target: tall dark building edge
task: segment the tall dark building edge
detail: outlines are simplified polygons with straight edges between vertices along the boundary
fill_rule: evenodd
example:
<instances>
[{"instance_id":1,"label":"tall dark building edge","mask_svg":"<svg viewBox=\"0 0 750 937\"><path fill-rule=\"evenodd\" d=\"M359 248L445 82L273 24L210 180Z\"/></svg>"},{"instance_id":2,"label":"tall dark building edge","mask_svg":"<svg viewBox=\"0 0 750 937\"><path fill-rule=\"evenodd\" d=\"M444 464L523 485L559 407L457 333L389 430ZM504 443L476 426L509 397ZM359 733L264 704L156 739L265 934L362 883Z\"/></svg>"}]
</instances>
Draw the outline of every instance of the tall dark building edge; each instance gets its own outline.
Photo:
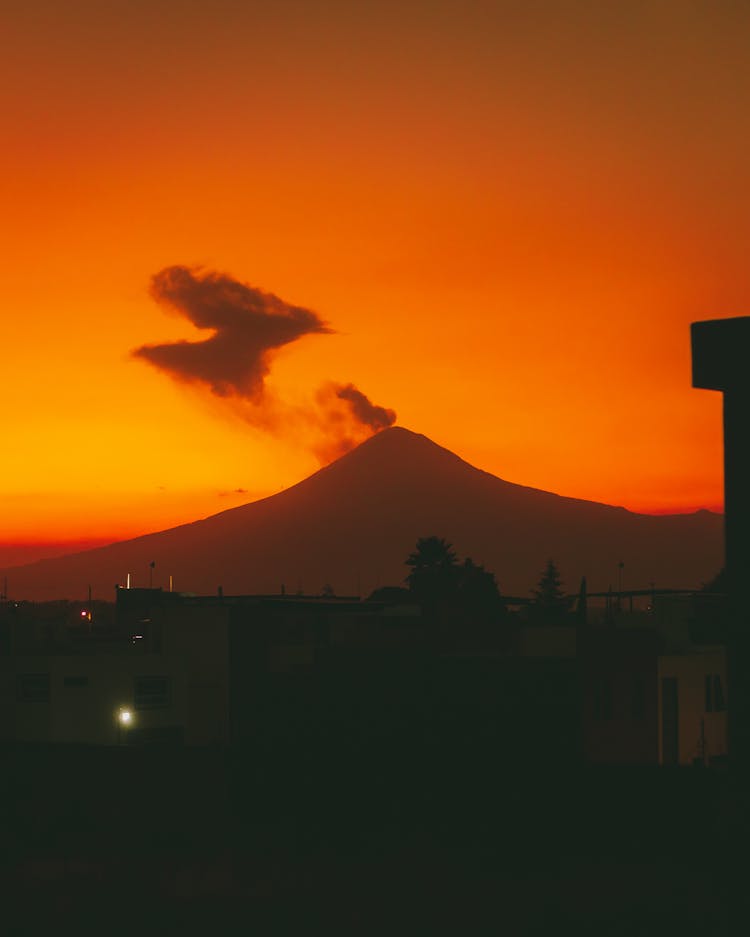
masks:
<instances>
[{"instance_id":1,"label":"tall dark building edge","mask_svg":"<svg viewBox=\"0 0 750 937\"><path fill-rule=\"evenodd\" d=\"M747 579L750 568L750 316L697 322L691 325L692 364L693 387L723 392L725 529L725 563L730 612L728 658L730 763L745 774L750 768L750 618L747 601L748 588Z\"/></svg>"}]
</instances>

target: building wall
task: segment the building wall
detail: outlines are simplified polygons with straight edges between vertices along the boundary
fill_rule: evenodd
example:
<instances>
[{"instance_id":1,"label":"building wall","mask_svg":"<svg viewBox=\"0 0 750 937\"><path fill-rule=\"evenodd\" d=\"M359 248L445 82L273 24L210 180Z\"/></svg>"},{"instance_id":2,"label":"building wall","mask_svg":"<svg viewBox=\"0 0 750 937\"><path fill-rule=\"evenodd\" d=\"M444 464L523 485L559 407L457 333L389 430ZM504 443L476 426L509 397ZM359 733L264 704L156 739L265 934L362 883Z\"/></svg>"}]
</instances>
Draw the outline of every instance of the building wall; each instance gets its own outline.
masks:
<instances>
[{"instance_id":1,"label":"building wall","mask_svg":"<svg viewBox=\"0 0 750 937\"><path fill-rule=\"evenodd\" d=\"M150 590L118 590L117 615L101 627L70 630L66 609L42 605L25 608L8 620L5 645L0 656L0 738L18 741L106 745L155 741L180 741L190 745L222 745L228 742L228 665L226 611L219 602L203 602ZM118 721L118 711L124 707L133 714L128 727Z\"/></svg>"},{"instance_id":2,"label":"building wall","mask_svg":"<svg viewBox=\"0 0 750 937\"><path fill-rule=\"evenodd\" d=\"M203 606L184 604L165 608L162 628L163 651L167 660L174 661L186 676L185 742L189 745L223 745L229 742L229 675L228 648L228 610L222 605Z\"/></svg>"},{"instance_id":3,"label":"building wall","mask_svg":"<svg viewBox=\"0 0 750 937\"><path fill-rule=\"evenodd\" d=\"M695 759L702 758L707 761L727 754L726 669L726 654L723 647L694 648L690 653L660 656L658 664L659 688L659 762L666 765L673 761L673 746L665 736L665 723L669 719L665 704L665 679L677 680L677 714L676 737L677 742L676 763L683 765L693 764ZM723 700L715 700L713 677L719 677ZM711 700L707 701L706 676L711 678ZM707 712L707 702L712 708Z\"/></svg>"},{"instance_id":4,"label":"building wall","mask_svg":"<svg viewBox=\"0 0 750 937\"><path fill-rule=\"evenodd\" d=\"M600 629L584 631L579 642L580 662L583 750L585 760L593 763L616 764L656 764L658 759L657 638L654 632L642 629Z\"/></svg>"},{"instance_id":5,"label":"building wall","mask_svg":"<svg viewBox=\"0 0 750 937\"><path fill-rule=\"evenodd\" d=\"M564 659L574 659L577 654L577 629L571 626L559 625L527 625L521 628L518 635L518 654L523 657L532 657Z\"/></svg>"},{"instance_id":6,"label":"building wall","mask_svg":"<svg viewBox=\"0 0 750 937\"><path fill-rule=\"evenodd\" d=\"M5 659L0 673L0 733L4 739L26 742L76 743L100 745L113 745L128 742L127 734L181 727L186 723L187 695L187 673L180 662L151 654L97 654L73 655L23 655ZM135 692L137 677L163 677L169 681L166 705L138 708ZM29 699L26 691L30 678L37 683L47 675L49 680L48 699ZM118 712L124 707L132 712L131 728L123 728L118 719Z\"/></svg>"}]
</instances>

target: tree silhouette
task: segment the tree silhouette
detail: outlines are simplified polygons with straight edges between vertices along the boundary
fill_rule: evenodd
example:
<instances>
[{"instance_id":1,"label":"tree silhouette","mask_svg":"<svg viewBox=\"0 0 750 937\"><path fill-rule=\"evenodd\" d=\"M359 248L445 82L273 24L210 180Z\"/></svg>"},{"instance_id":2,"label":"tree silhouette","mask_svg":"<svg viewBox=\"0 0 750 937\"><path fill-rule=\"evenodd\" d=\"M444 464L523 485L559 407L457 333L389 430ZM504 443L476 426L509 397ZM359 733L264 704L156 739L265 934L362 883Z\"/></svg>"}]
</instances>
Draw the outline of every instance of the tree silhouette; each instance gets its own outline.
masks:
<instances>
[{"instance_id":1,"label":"tree silhouette","mask_svg":"<svg viewBox=\"0 0 750 937\"><path fill-rule=\"evenodd\" d=\"M421 601L432 604L449 599L456 590L457 557L452 545L436 535L417 539L415 550L407 558L406 563L411 569L405 580L414 596Z\"/></svg>"},{"instance_id":2,"label":"tree silhouette","mask_svg":"<svg viewBox=\"0 0 750 937\"><path fill-rule=\"evenodd\" d=\"M568 609L568 602L565 596L557 567L553 560L549 559L541 576L537 588L531 591L534 597L532 604L532 618L547 623L555 623L563 621Z\"/></svg>"},{"instance_id":3,"label":"tree silhouette","mask_svg":"<svg viewBox=\"0 0 750 937\"><path fill-rule=\"evenodd\" d=\"M463 564L459 569L458 580L458 596L459 604L465 609L481 615L493 615L503 614L506 609L493 574L480 565L475 564L471 558L466 558Z\"/></svg>"},{"instance_id":4,"label":"tree silhouette","mask_svg":"<svg viewBox=\"0 0 750 937\"><path fill-rule=\"evenodd\" d=\"M474 618L496 618L505 613L506 609L493 574L467 557L460 565L451 544L441 538L433 536L419 539L414 550L405 561L412 568L406 579L411 595L433 612L439 607L446 610L465 613Z\"/></svg>"}]
</instances>

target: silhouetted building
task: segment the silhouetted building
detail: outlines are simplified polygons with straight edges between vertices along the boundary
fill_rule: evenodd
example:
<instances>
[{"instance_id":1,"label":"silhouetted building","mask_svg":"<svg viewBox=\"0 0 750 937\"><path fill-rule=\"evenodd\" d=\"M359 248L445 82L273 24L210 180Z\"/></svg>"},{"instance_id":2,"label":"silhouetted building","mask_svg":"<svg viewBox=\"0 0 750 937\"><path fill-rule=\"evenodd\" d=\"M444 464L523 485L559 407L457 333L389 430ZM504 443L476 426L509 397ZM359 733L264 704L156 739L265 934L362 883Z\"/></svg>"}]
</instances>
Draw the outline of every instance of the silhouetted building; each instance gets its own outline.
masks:
<instances>
[{"instance_id":1,"label":"silhouetted building","mask_svg":"<svg viewBox=\"0 0 750 937\"><path fill-rule=\"evenodd\" d=\"M596 763L683 765L718 763L727 756L726 683L726 652L722 644L709 643L722 628L718 620L714 628L706 628L706 619L713 615L704 595L657 596L650 612L633 613L583 629L579 642L581 671L583 747L586 760ZM713 614L719 620L724 614L722 597L712 597Z\"/></svg>"},{"instance_id":2,"label":"silhouetted building","mask_svg":"<svg viewBox=\"0 0 750 937\"><path fill-rule=\"evenodd\" d=\"M0 660L3 719L0 734L8 740L106 745L147 743L198 746L267 746L274 751L324 750L340 753L351 746L394 746L404 754L424 746L467 746L490 757L500 751L511 765L535 759L576 757L578 750L576 661L565 629L555 629L555 650L520 654L508 644L508 624L450 614L430 619L417 605L365 602L349 598L297 596L195 596L144 589L117 589L116 618L105 628L97 627L96 616L81 629L61 622L53 634L39 626L44 606L4 609L6 651Z\"/></svg>"},{"instance_id":3,"label":"silhouetted building","mask_svg":"<svg viewBox=\"0 0 750 937\"><path fill-rule=\"evenodd\" d=\"M462 746L502 756L509 764L573 761L637 764L685 764L718 760L726 753L725 658L712 619L710 596L658 596L651 611L621 615L590 625L581 611L549 626L504 617L501 624L454 614L425 615L417 604L396 604L326 596L196 596L145 589L117 589L116 605L90 610L76 603L0 605L0 736L6 740L100 745L169 744L264 749L272 756L280 751L346 751L351 746L397 746L415 751L421 746Z\"/></svg>"},{"instance_id":4,"label":"silhouetted building","mask_svg":"<svg viewBox=\"0 0 750 937\"><path fill-rule=\"evenodd\" d=\"M691 328L693 387L722 391L723 395L725 541L725 567L729 606L729 632L728 636L729 668L730 750L734 766L746 772L750 771L750 611L747 600L747 575L750 568L750 440L748 430L750 415L750 370L747 365L750 346L750 316L692 323Z\"/></svg>"},{"instance_id":5,"label":"silhouetted building","mask_svg":"<svg viewBox=\"0 0 750 937\"><path fill-rule=\"evenodd\" d=\"M183 742L189 745L228 745L232 739L230 699L242 697L241 686L263 674L301 673L314 666L321 647L348 617L371 618L381 608L354 600L288 596L198 597L154 590L117 588L116 614L101 627L97 613L88 618L88 610L73 603L55 603L63 609L50 609L46 604L6 603L0 613L4 650L0 662L0 736L7 739L40 742L74 742L101 745L146 742Z\"/></svg>"}]
</instances>

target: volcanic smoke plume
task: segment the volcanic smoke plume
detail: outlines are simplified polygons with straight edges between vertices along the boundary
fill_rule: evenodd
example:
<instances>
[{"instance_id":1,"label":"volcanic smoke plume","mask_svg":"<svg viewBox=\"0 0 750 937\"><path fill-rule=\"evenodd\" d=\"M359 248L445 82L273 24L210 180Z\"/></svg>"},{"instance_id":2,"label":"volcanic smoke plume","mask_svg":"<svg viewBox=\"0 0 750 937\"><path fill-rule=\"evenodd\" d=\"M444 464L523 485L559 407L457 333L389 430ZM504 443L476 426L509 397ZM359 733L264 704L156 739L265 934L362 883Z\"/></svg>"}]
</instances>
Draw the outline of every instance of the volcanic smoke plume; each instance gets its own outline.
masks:
<instances>
[{"instance_id":1,"label":"volcanic smoke plume","mask_svg":"<svg viewBox=\"0 0 750 937\"><path fill-rule=\"evenodd\" d=\"M375 405L353 384L326 383L317 393L308 408L292 407L279 400L269 390L266 384L276 350L306 335L331 334L333 330L311 310L290 304L274 295L242 283L225 274L177 265L165 268L152 277L150 293L156 302L185 317L196 327L213 331L207 339L195 342L182 341L140 346L131 353L179 380L203 386L216 396L229 399L249 423L275 433L287 432L291 427L308 439L309 445L322 461L330 461L376 432L393 424L396 418L395 411Z\"/></svg>"},{"instance_id":2,"label":"volcanic smoke plume","mask_svg":"<svg viewBox=\"0 0 750 937\"><path fill-rule=\"evenodd\" d=\"M202 273L183 266L172 266L161 271L152 278L150 293L157 302L173 309L199 328L213 330L213 335L200 342L181 341L174 343L142 346L132 353L180 380L201 382L208 385L213 393L221 397L236 396L258 403L262 398L273 351L307 334L325 334L331 331L313 311L288 304L275 296L238 282L223 274L211 272Z\"/></svg>"},{"instance_id":3,"label":"volcanic smoke plume","mask_svg":"<svg viewBox=\"0 0 750 937\"><path fill-rule=\"evenodd\" d=\"M322 463L327 463L339 457L370 436L392 425L397 418L394 410L375 405L359 390L352 384L341 385L330 383L322 386L316 394L317 411L321 430L321 438L312 447L316 455Z\"/></svg>"}]
</instances>

